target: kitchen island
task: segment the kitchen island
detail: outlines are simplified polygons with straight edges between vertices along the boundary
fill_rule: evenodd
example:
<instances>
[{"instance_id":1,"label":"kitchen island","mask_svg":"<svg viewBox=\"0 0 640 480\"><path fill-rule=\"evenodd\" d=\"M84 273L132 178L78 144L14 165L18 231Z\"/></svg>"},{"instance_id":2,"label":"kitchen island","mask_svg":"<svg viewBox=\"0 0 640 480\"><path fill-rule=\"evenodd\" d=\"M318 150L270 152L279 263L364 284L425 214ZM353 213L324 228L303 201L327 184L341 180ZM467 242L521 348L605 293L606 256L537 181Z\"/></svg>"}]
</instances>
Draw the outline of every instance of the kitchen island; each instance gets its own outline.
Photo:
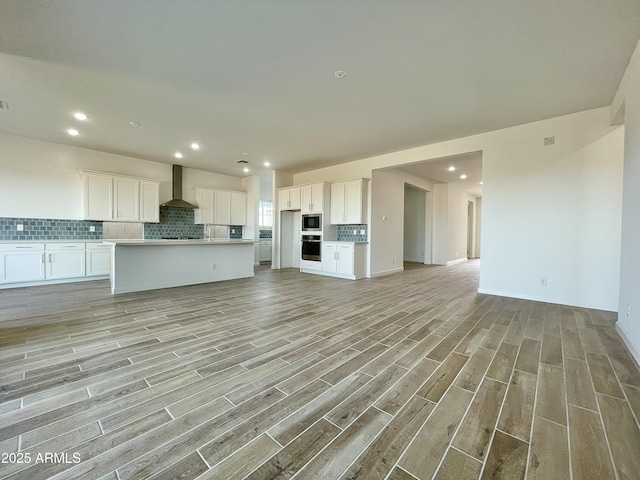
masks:
<instances>
[{"instance_id":1,"label":"kitchen island","mask_svg":"<svg viewBox=\"0 0 640 480\"><path fill-rule=\"evenodd\" d=\"M254 277L254 241L242 239L213 239L211 240L115 240L103 242L111 246L111 272L110 277L112 294L125 293L196 284L250 277Z\"/></svg>"}]
</instances>

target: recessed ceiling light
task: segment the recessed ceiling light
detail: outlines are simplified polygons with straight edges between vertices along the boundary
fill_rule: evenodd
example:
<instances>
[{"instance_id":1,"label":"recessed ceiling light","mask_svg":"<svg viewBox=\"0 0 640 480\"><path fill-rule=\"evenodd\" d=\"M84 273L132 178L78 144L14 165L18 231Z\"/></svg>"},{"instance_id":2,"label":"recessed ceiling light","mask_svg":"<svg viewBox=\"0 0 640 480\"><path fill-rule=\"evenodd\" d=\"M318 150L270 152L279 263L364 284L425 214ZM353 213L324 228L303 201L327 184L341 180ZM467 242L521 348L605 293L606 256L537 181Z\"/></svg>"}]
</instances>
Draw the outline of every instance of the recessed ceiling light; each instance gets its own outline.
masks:
<instances>
[{"instance_id":1,"label":"recessed ceiling light","mask_svg":"<svg viewBox=\"0 0 640 480\"><path fill-rule=\"evenodd\" d=\"M179 152L176 152L174 155L175 157L179 159L183 158L183 154Z\"/></svg>"},{"instance_id":2,"label":"recessed ceiling light","mask_svg":"<svg viewBox=\"0 0 640 480\"><path fill-rule=\"evenodd\" d=\"M467 175L463 174L460 176L460 179L466 179L467 177Z\"/></svg>"},{"instance_id":3,"label":"recessed ceiling light","mask_svg":"<svg viewBox=\"0 0 640 480\"><path fill-rule=\"evenodd\" d=\"M199 150L200 148L200 144L198 142L194 142L190 145L193 150Z\"/></svg>"},{"instance_id":4,"label":"recessed ceiling light","mask_svg":"<svg viewBox=\"0 0 640 480\"><path fill-rule=\"evenodd\" d=\"M243 170L246 174L247 173L251 170L247 167L244 167Z\"/></svg>"},{"instance_id":5,"label":"recessed ceiling light","mask_svg":"<svg viewBox=\"0 0 640 480\"><path fill-rule=\"evenodd\" d=\"M71 128L67 130L67 133L72 136L77 136L81 133L76 129Z\"/></svg>"},{"instance_id":6,"label":"recessed ceiling light","mask_svg":"<svg viewBox=\"0 0 640 480\"><path fill-rule=\"evenodd\" d=\"M264 164L265 167L269 167L271 165L269 161L265 161Z\"/></svg>"},{"instance_id":7,"label":"recessed ceiling light","mask_svg":"<svg viewBox=\"0 0 640 480\"><path fill-rule=\"evenodd\" d=\"M338 79L342 79L346 77L346 72L342 70L336 70L334 73L334 77Z\"/></svg>"},{"instance_id":8,"label":"recessed ceiling light","mask_svg":"<svg viewBox=\"0 0 640 480\"><path fill-rule=\"evenodd\" d=\"M79 112L75 112L73 115L77 120L84 121L88 119L88 117L85 113Z\"/></svg>"},{"instance_id":9,"label":"recessed ceiling light","mask_svg":"<svg viewBox=\"0 0 640 480\"><path fill-rule=\"evenodd\" d=\"M454 171L457 169L453 166L450 166L448 169L448 171Z\"/></svg>"},{"instance_id":10,"label":"recessed ceiling light","mask_svg":"<svg viewBox=\"0 0 640 480\"><path fill-rule=\"evenodd\" d=\"M132 121L130 121L128 122L130 126L139 127L141 124L138 122Z\"/></svg>"}]
</instances>

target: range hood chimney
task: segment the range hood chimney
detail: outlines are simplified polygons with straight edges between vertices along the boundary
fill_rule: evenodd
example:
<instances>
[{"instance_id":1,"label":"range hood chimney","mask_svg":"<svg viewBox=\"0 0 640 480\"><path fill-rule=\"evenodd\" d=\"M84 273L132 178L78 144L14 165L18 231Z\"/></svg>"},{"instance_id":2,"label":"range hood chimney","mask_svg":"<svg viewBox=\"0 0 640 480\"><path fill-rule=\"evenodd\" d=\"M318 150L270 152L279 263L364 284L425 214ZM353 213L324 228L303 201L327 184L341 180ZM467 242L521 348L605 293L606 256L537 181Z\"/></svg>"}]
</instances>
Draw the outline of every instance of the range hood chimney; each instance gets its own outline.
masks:
<instances>
[{"instance_id":1,"label":"range hood chimney","mask_svg":"<svg viewBox=\"0 0 640 480\"><path fill-rule=\"evenodd\" d=\"M174 207L190 209L195 209L200 208L182 199L182 165L173 165L172 182L172 198L171 200L160 205L162 207Z\"/></svg>"}]
</instances>

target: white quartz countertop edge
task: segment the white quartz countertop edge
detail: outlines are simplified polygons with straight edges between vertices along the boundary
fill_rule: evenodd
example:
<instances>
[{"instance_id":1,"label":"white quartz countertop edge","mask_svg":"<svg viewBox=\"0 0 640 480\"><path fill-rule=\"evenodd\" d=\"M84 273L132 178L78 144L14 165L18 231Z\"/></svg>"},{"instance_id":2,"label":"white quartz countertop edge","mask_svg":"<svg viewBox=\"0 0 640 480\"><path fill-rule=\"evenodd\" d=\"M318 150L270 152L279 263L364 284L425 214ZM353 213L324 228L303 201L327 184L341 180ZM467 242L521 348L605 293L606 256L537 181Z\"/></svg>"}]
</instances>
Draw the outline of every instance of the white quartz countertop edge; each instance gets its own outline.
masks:
<instances>
[{"instance_id":1,"label":"white quartz countertop edge","mask_svg":"<svg viewBox=\"0 0 640 480\"><path fill-rule=\"evenodd\" d=\"M253 240L249 239L213 239L209 240L205 239L177 240L148 239L146 240L104 240L104 243L112 245L135 246L156 246L201 245L218 245L241 244L250 244L257 243Z\"/></svg>"}]
</instances>

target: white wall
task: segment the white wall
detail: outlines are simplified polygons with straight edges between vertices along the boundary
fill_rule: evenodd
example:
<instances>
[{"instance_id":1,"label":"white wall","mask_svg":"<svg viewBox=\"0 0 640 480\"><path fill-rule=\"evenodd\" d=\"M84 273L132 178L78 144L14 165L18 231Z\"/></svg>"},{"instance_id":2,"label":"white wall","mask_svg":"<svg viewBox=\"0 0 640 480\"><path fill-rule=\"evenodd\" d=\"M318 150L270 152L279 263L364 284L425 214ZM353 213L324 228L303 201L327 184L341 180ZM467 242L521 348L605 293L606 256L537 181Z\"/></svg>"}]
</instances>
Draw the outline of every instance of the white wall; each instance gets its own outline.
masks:
<instances>
[{"instance_id":1,"label":"white wall","mask_svg":"<svg viewBox=\"0 0 640 480\"><path fill-rule=\"evenodd\" d=\"M639 42L627 68L626 72L612 103L611 116L624 115L625 134L624 149L624 185L622 223L621 260L618 329L638 363L640 363L640 187L640 42Z\"/></svg>"},{"instance_id":2,"label":"white wall","mask_svg":"<svg viewBox=\"0 0 640 480\"><path fill-rule=\"evenodd\" d=\"M480 292L616 311L618 306L623 148L624 128L610 125L609 109L605 107L491 132L392 153L294 175L294 184L324 180L333 181L369 176L376 169L412 163L475 151L483 151L482 254ZM388 237L380 218L398 203L394 191L387 191L389 184L373 175L371 189L371 275L396 269L403 240ZM555 146L543 147L543 138L556 136ZM547 287L540 287L540 277L547 277Z\"/></svg>"},{"instance_id":3,"label":"white wall","mask_svg":"<svg viewBox=\"0 0 640 480\"><path fill-rule=\"evenodd\" d=\"M79 170L93 170L160 180L160 203L171 199L171 181L172 169L171 165L46 142L0 133L0 216L9 217L68 219L82 219L82 185ZM241 178L185 168L183 174L184 200L195 202L194 186L209 186L243 191Z\"/></svg>"}]
</instances>

